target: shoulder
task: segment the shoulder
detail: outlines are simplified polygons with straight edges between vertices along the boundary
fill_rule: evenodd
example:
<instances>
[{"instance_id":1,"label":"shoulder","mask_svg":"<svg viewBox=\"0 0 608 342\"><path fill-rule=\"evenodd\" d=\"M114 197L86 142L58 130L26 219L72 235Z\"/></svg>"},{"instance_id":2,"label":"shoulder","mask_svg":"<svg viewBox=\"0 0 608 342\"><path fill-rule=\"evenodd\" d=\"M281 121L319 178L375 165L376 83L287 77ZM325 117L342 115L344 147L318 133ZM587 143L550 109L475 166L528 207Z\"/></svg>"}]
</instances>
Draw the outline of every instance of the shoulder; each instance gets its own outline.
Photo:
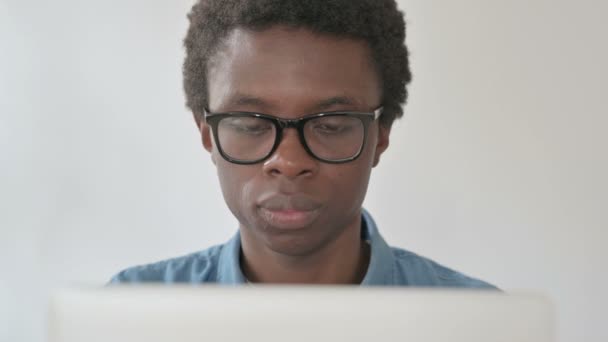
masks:
<instances>
[{"instance_id":1,"label":"shoulder","mask_svg":"<svg viewBox=\"0 0 608 342\"><path fill-rule=\"evenodd\" d=\"M473 288L494 289L498 289L494 286L481 280L466 275L442 265L432 260L401 248L396 248L392 247L391 250L395 259L395 281L399 283L406 284L410 286L455 287Z\"/></svg>"},{"instance_id":2,"label":"shoulder","mask_svg":"<svg viewBox=\"0 0 608 342\"><path fill-rule=\"evenodd\" d=\"M163 283L191 283L214 282L217 274L217 267L219 256L224 245L217 245L204 250L186 255L149 264L134 266L126 269L113 276L110 281L111 284L152 282Z\"/></svg>"}]
</instances>

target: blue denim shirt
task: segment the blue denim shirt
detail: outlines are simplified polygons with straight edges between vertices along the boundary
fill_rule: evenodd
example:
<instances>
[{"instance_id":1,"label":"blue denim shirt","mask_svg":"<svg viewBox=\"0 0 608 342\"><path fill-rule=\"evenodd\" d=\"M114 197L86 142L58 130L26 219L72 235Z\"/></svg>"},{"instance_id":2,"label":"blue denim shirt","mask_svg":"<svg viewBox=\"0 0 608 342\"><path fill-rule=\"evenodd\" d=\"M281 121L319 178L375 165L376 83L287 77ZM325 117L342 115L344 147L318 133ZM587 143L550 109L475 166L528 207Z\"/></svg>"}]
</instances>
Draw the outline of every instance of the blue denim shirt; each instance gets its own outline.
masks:
<instances>
[{"instance_id":1,"label":"blue denim shirt","mask_svg":"<svg viewBox=\"0 0 608 342\"><path fill-rule=\"evenodd\" d=\"M406 250L389 246L381 236L374 221L369 213L363 209L362 238L368 241L371 247L371 257L367 272L361 284L369 286L379 285L392 286L441 287L461 287L495 289L495 287L485 282L465 275L441 265L431 260ZM225 244L214 246L196 253L151 264L132 267L122 271L111 279L111 283L131 283L150 282L173 283L214 283L230 285L243 284L247 282L241 270L239 261L241 249L240 234L237 234Z\"/></svg>"}]
</instances>

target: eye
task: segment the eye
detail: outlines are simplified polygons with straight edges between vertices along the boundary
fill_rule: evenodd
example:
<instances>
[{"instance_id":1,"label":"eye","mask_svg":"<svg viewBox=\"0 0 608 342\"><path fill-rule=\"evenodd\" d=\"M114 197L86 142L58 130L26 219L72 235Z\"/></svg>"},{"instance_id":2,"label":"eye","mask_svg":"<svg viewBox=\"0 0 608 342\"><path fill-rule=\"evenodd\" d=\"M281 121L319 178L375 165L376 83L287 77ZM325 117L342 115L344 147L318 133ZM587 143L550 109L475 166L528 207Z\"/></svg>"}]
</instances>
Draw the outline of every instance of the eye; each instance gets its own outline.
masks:
<instances>
[{"instance_id":1,"label":"eye","mask_svg":"<svg viewBox=\"0 0 608 342\"><path fill-rule=\"evenodd\" d=\"M258 118L246 117L237 117L235 118L228 118L222 121L222 125L225 129L229 129L231 131L235 134L243 134L255 136L264 134L273 130L273 125L269 121L262 119Z\"/></svg>"},{"instance_id":2,"label":"eye","mask_svg":"<svg viewBox=\"0 0 608 342\"><path fill-rule=\"evenodd\" d=\"M338 133L343 131L347 129L348 128L342 125L319 124L318 125L313 126L315 131L329 134L334 133Z\"/></svg>"},{"instance_id":3,"label":"eye","mask_svg":"<svg viewBox=\"0 0 608 342\"><path fill-rule=\"evenodd\" d=\"M334 117L336 118L324 118L321 120L316 120L312 122L312 129L315 133L319 134L330 135L347 134L355 129L356 125L356 121L354 121L348 118Z\"/></svg>"}]
</instances>

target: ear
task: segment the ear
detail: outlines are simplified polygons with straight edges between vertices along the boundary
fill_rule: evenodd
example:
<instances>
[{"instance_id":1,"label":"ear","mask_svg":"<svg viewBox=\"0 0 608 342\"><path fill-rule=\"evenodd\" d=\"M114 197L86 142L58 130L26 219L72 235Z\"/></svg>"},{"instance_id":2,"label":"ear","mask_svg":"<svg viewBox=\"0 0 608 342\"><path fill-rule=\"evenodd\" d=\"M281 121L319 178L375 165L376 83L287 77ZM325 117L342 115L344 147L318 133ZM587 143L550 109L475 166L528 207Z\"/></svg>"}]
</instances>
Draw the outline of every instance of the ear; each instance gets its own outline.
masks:
<instances>
[{"instance_id":1,"label":"ear","mask_svg":"<svg viewBox=\"0 0 608 342\"><path fill-rule=\"evenodd\" d=\"M216 164L215 155L213 152L213 139L211 129L209 125L203 120L201 119L199 123L199 130L201 135L202 143L203 147L211 154L211 158L214 164Z\"/></svg>"},{"instance_id":2,"label":"ear","mask_svg":"<svg viewBox=\"0 0 608 342\"><path fill-rule=\"evenodd\" d=\"M379 163L380 157L389 146L389 140L391 127L386 127L385 125L378 123L378 134L375 149L374 156L373 167L376 167Z\"/></svg>"}]
</instances>

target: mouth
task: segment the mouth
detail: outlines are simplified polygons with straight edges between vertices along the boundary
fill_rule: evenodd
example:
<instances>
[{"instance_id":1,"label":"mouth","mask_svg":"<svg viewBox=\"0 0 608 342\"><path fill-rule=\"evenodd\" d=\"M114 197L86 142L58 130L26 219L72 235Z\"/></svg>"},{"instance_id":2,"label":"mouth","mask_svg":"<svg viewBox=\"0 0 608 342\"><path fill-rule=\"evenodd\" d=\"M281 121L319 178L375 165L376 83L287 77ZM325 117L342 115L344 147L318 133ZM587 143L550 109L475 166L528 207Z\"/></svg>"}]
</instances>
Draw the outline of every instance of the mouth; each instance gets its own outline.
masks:
<instances>
[{"instance_id":1,"label":"mouth","mask_svg":"<svg viewBox=\"0 0 608 342\"><path fill-rule=\"evenodd\" d=\"M285 230L295 230L303 228L311 224L315 220L318 215L318 210L312 210L306 211L290 209L284 210L271 210L264 208L260 208L260 212L263 219L272 227Z\"/></svg>"},{"instance_id":2,"label":"mouth","mask_svg":"<svg viewBox=\"0 0 608 342\"><path fill-rule=\"evenodd\" d=\"M316 202L308 197L303 195L287 195L277 194L269 196L260 202L258 207L261 218L270 226L277 229L288 230L294 230L301 229L310 225L316 219L319 214L320 205Z\"/></svg>"}]
</instances>

